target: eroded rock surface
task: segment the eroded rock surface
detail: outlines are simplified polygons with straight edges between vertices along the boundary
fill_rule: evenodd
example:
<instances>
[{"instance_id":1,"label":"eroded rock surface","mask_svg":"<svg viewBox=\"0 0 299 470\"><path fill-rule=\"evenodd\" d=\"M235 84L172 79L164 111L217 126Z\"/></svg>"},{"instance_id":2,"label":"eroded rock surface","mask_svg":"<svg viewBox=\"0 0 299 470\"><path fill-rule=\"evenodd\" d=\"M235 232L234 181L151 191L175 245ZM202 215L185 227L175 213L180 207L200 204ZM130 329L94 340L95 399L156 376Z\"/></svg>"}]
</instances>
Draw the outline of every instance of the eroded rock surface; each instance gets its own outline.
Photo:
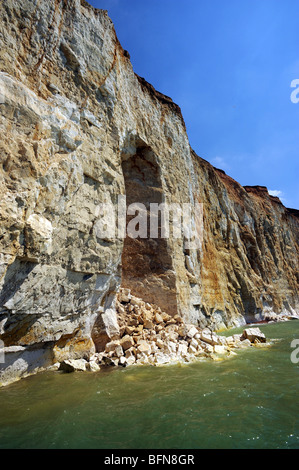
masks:
<instances>
[{"instance_id":1,"label":"eroded rock surface","mask_svg":"<svg viewBox=\"0 0 299 470\"><path fill-rule=\"evenodd\" d=\"M263 187L243 187L194 153L190 147L180 108L134 73L128 54L121 46L106 11L94 9L83 0L7 0L0 4L0 256L0 339L6 350L6 363L0 365L2 383L63 361L86 359L105 350L107 344L119 338L121 323L117 309L117 294L121 285L147 303L154 304L173 318L178 315L189 325L216 330L280 315L297 316L299 311L298 286L298 211L287 209ZM113 232L113 218L117 218L117 206L120 195L126 195L128 203L144 203L148 212L150 203L203 205L203 242L200 249L187 249L183 237L124 239ZM103 236L103 207L108 208L108 228ZM145 353L146 345L142 342L139 353ZM190 225L197 225L193 218Z\"/></svg>"}]
</instances>

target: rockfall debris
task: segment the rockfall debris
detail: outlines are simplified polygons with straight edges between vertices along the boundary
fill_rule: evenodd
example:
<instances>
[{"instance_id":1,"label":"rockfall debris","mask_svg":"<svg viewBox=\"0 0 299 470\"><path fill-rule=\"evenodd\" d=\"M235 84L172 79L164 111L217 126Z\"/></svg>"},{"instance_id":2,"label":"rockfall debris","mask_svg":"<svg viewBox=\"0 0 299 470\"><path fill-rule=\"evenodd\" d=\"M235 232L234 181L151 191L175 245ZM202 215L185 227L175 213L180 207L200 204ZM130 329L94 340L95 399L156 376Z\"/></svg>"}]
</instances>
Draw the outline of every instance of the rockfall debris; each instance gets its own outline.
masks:
<instances>
[{"instance_id":1,"label":"rockfall debris","mask_svg":"<svg viewBox=\"0 0 299 470\"><path fill-rule=\"evenodd\" d=\"M92 354L89 360L66 360L56 366L64 372L85 371L89 370L94 372L107 367L125 367L135 365L151 365L155 366L178 363L187 363L199 359L208 359L218 360L235 355L234 350L250 347L254 345L266 343L266 338L259 328L255 327L244 329L243 333L230 336L224 336L217 334L208 328L200 328L190 324L186 324L180 316L172 317L156 306L145 302L131 294L130 289L121 289L119 294L116 308L119 316L120 332L113 340L107 343L104 352Z\"/></svg>"}]
</instances>

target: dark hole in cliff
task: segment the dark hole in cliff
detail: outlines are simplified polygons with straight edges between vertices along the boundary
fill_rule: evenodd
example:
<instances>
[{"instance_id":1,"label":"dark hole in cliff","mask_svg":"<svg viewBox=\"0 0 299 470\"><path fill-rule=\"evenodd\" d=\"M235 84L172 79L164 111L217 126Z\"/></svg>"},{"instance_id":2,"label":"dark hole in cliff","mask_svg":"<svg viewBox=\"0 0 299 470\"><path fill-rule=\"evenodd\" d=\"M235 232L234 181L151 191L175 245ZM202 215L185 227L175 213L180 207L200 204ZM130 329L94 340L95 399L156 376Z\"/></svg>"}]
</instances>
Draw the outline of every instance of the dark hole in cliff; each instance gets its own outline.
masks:
<instances>
[{"instance_id":1,"label":"dark hole in cliff","mask_svg":"<svg viewBox=\"0 0 299 470\"><path fill-rule=\"evenodd\" d=\"M133 204L142 204L146 208L147 232L145 237L132 238L127 230L122 256L122 286L131 289L132 294L141 298L145 301L159 306L162 310L172 315L177 314L176 283L172 262L171 252L168 239L161 237L161 214L158 212L158 237L150 238L150 203L160 204L164 201L160 170L155 155L149 147L140 147L132 157L123 156L122 163L126 195L126 204L127 208ZM127 229L130 222L134 223L138 211L133 215L127 215L126 222ZM137 223L135 230L139 231Z\"/></svg>"}]
</instances>

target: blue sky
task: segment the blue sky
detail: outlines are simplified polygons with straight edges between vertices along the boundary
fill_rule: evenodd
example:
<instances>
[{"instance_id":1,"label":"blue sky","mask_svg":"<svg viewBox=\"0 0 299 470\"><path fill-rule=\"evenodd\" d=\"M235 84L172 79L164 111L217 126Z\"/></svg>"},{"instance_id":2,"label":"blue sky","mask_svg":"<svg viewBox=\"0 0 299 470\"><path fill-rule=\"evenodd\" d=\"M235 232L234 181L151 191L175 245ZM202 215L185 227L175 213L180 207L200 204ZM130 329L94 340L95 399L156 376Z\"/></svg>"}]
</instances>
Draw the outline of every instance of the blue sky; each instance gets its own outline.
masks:
<instances>
[{"instance_id":1,"label":"blue sky","mask_svg":"<svg viewBox=\"0 0 299 470\"><path fill-rule=\"evenodd\" d=\"M181 108L186 124L190 144L197 154L225 172L243 185L262 185L275 192L287 207L299 208L299 103L291 102L291 82L299 77L299 0L88 0L96 8L106 9L115 26L117 35L123 47L129 51L135 72L146 79L159 91L171 97Z\"/></svg>"}]
</instances>

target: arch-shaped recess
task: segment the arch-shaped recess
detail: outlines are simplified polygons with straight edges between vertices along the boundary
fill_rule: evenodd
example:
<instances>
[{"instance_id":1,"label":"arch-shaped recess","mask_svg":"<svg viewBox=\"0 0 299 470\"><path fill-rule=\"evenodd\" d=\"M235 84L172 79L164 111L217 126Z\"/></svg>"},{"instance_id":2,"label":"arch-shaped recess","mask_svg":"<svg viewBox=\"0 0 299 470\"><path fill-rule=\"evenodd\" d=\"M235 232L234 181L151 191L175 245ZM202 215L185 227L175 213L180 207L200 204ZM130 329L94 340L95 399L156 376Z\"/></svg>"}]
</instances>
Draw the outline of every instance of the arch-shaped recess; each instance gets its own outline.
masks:
<instances>
[{"instance_id":1,"label":"arch-shaped recess","mask_svg":"<svg viewBox=\"0 0 299 470\"><path fill-rule=\"evenodd\" d=\"M142 204L146 207L147 227L146 238L132 238L126 230L122 255L122 287L131 289L132 294L138 296L147 302L155 304L171 315L177 314L176 279L173 264L169 240L161 237L161 213L158 219L158 237L150 238L150 203L160 204L164 202L163 186L157 157L151 149L144 144L139 144L134 152L122 153L122 167L125 185L126 203L127 208L132 204ZM133 215L126 215L126 227L138 215L138 211Z\"/></svg>"}]
</instances>

